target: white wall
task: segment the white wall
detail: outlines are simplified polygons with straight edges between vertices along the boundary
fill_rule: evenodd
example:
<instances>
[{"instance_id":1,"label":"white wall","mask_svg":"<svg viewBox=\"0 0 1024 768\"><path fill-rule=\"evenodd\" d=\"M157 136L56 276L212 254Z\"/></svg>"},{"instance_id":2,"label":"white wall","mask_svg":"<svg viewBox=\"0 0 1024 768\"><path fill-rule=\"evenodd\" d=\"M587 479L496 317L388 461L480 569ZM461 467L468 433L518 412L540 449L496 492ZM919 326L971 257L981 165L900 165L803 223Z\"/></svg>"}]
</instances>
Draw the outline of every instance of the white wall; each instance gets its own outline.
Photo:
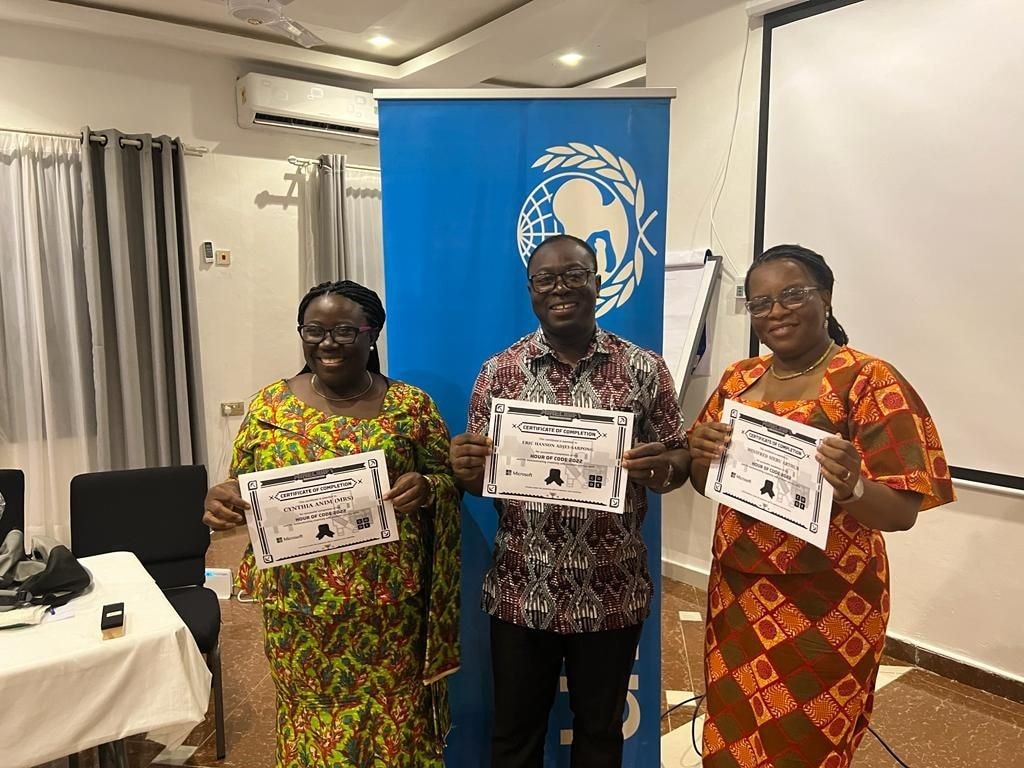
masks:
<instances>
[{"instance_id":1,"label":"white wall","mask_svg":"<svg viewBox=\"0 0 1024 768\"><path fill-rule=\"evenodd\" d=\"M220 417L219 402L246 399L261 386L298 370L301 355L293 327L299 295L297 169L286 162L288 154L310 157L329 152L346 154L352 163L378 165L376 147L262 130L242 130L236 123L234 95L235 77L249 71L281 72L257 64L98 37L4 23L0 28L0 82L4 83L0 106L0 127L75 133L82 126L180 136L187 144L204 145L213 150L206 156L186 159L194 253L211 480L223 477L228 445L240 420ZM232 251L231 267L200 266L198 244L207 239Z\"/></svg>"},{"instance_id":2,"label":"white wall","mask_svg":"<svg viewBox=\"0 0 1024 768\"><path fill-rule=\"evenodd\" d=\"M743 0L656 0L652 3L647 54L647 85L677 87L672 129L668 242L670 250L707 246L709 239L709 197L728 143L736 101L737 78L745 39L750 42L740 103L738 129L728 177L714 220L722 242L713 244L717 254L723 243L734 263L744 270L751 259L756 175L756 141L760 82L761 28L749 28ZM1024 680L1024 626L1015 610L1024 603L1024 580L1015 576L1024 546L1024 500L995 492L959 489L958 503L925 513L911 532L888 536L894 594L890 633L942 654ZM665 499L663 522L663 556L666 574L704 586L709 566L713 512L711 503L687 489ZM728 297L735 282L727 278L718 301L711 369L718 373L730 362L747 355L747 323L736 301ZM685 401L686 415L692 419L718 380L696 378Z\"/></svg>"},{"instance_id":3,"label":"white wall","mask_svg":"<svg viewBox=\"0 0 1024 768\"><path fill-rule=\"evenodd\" d=\"M670 147L668 250L709 247L711 209L729 143L736 105L737 86L748 26L743 3L720 0L693 0L685 3L661 0L650 5L650 35L647 48L647 86L675 86L678 95L673 104ZM715 253L722 253L723 244L734 266L727 268L742 275L749 263L752 249L759 77L760 30L750 33L736 135L726 180L715 214ZM663 557L668 575L706 585L714 517L712 504L688 486L663 500ZM712 378L698 377L691 382L683 408L688 421L696 417L725 366L747 354L749 330L742 305L730 296L737 280L726 273L718 292L711 352Z\"/></svg>"}]
</instances>

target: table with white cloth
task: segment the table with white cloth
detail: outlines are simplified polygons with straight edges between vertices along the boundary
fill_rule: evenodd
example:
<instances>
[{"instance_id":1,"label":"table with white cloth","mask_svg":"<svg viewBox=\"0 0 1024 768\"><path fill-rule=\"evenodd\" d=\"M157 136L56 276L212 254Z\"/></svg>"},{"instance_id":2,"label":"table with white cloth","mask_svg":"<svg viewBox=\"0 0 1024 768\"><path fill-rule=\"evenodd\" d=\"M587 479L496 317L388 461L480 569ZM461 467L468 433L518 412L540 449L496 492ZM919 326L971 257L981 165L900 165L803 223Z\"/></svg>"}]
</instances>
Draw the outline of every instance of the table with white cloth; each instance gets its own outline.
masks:
<instances>
[{"instance_id":1,"label":"table with white cloth","mask_svg":"<svg viewBox=\"0 0 1024 768\"><path fill-rule=\"evenodd\" d=\"M91 590L67 604L72 616L31 626L0 630L0 760L4 768L25 768L137 734L172 747L180 745L196 725L203 721L209 701L211 675L189 631L153 579L132 553L118 552L79 559L94 577ZM103 605L124 602L125 636L104 641L99 627Z\"/></svg>"}]
</instances>

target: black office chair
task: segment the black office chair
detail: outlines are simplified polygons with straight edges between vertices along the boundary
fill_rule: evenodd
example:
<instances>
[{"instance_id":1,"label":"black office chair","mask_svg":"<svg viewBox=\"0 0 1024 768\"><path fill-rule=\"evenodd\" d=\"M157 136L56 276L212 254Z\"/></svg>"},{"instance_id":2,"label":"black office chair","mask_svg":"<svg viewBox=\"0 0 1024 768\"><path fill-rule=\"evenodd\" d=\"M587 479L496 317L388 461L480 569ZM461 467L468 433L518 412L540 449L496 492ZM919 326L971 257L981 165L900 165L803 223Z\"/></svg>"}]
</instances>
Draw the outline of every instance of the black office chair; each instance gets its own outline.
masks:
<instances>
[{"instance_id":1,"label":"black office chair","mask_svg":"<svg viewBox=\"0 0 1024 768\"><path fill-rule=\"evenodd\" d=\"M133 552L146 568L191 632L211 671L215 710L217 758L222 760L226 754L219 634L221 618L219 602L215 593L205 587L205 557L210 541L210 530L202 521L207 483L206 468L200 465L92 473L75 477L71 484L71 515L72 551L78 558L121 550Z\"/></svg>"},{"instance_id":2,"label":"black office chair","mask_svg":"<svg viewBox=\"0 0 1024 768\"><path fill-rule=\"evenodd\" d=\"M0 469L0 508L0 542L3 542L10 530L18 529L24 532L24 512L25 480L23 472L18 469Z\"/></svg>"}]
</instances>

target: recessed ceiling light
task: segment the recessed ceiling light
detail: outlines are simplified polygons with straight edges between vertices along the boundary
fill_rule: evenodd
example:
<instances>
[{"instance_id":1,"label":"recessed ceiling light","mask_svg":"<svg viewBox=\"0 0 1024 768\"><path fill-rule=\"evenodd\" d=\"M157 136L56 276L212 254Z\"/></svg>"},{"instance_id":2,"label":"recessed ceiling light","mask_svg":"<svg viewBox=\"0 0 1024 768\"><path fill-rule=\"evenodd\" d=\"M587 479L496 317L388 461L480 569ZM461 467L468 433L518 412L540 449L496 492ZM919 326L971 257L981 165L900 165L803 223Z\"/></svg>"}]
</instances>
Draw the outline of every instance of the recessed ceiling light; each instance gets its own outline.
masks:
<instances>
[{"instance_id":1,"label":"recessed ceiling light","mask_svg":"<svg viewBox=\"0 0 1024 768\"><path fill-rule=\"evenodd\" d=\"M378 34L368 40L370 44L377 48L384 48L393 44L393 40L386 36Z\"/></svg>"},{"instance_id":2,"label":"recessed ceiling light","mask_svg":"<svg viewBox=\"0 0 1024 768\"><path fill-rule=\"evenodd\" d=\"M576 66L582 61L583 57L580 53L571 52L562 55L558 57L559 62L567 66Z\"/></svg>"}]
</instances>

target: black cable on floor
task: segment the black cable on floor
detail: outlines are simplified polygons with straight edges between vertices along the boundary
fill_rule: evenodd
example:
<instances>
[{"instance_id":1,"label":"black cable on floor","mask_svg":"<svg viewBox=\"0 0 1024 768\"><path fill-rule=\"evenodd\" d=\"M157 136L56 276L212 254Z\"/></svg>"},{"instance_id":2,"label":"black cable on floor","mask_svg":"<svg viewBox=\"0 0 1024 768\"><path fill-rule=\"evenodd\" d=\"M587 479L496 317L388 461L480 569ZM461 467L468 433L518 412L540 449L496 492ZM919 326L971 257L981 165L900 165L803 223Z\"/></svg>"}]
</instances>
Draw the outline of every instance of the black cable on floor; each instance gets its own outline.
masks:
<instances>
[{"instance_id":1,"label":"black cable on floor","mask_svg":"<svg viewBox=\"0 0 1024 768\"><path fill-rule=\"evenodd\" d=\"M700 749L697 745L696 734L696 719L698 718L701 705L705 699L705 695L698 695L672 706L661 715L661 719L663 719L678 709L689 704L696 702L696 706L691 718L691 739L694 750L698 756L702 756ZM868 730L878 741L881 745L898 764L903 768L910 768L908 764L902 760L874 728L869 725Z\"/></svg>"},{"instance_id":2,"label":"black cable on floor","mask_svg":"<svg viewBox=\"0 0 1024 768\"><path fill-rule=\"evenodd\" d=\"M695 710L691 719L691 740L695 751L698 756L702 754L697 746L695 722L699 712L701 704L705 698L705 695L698 695L672 706L661 715L661 719L663 719L679 708L687 705L696 702Z\"/></svg>"},{"instance_id":3,"label":"black cable on floor","mask_svg":"<svg viewBox=\"0 0 1024 768\"><path fill-rule=\"evenodd\" d=\"M697 701L703 698L703 695L696 695L688 699L675 705L674 705L662 713L660 719L664 719L677 709Z\"/></svg>"},{"instance_id":4,"label":"black cable on floor","mask_svg":"<svg viewBox=\"0 0 1024 768\"><path fill-rule=\"evenodd\" d=\"M691 719L691 739L694 750L697 755L702 757L703 756L701 751L697 744L696 735L696 727L695 723L699 713L701 703L703 702L706 697L704 696L700 696Z\"/></svg>"},{"instance_id":5,"label":"black cable on floor","mask_svg":"<svg viewBox=\"0 0 1024 768\"><path fill-rule=\"evenodd\" d=\"M875 737L882 746L899 765L903 768L910 768L895 752L875 730L869 724L868 728L869 732Z\"/></svg>"}]
</instances>

